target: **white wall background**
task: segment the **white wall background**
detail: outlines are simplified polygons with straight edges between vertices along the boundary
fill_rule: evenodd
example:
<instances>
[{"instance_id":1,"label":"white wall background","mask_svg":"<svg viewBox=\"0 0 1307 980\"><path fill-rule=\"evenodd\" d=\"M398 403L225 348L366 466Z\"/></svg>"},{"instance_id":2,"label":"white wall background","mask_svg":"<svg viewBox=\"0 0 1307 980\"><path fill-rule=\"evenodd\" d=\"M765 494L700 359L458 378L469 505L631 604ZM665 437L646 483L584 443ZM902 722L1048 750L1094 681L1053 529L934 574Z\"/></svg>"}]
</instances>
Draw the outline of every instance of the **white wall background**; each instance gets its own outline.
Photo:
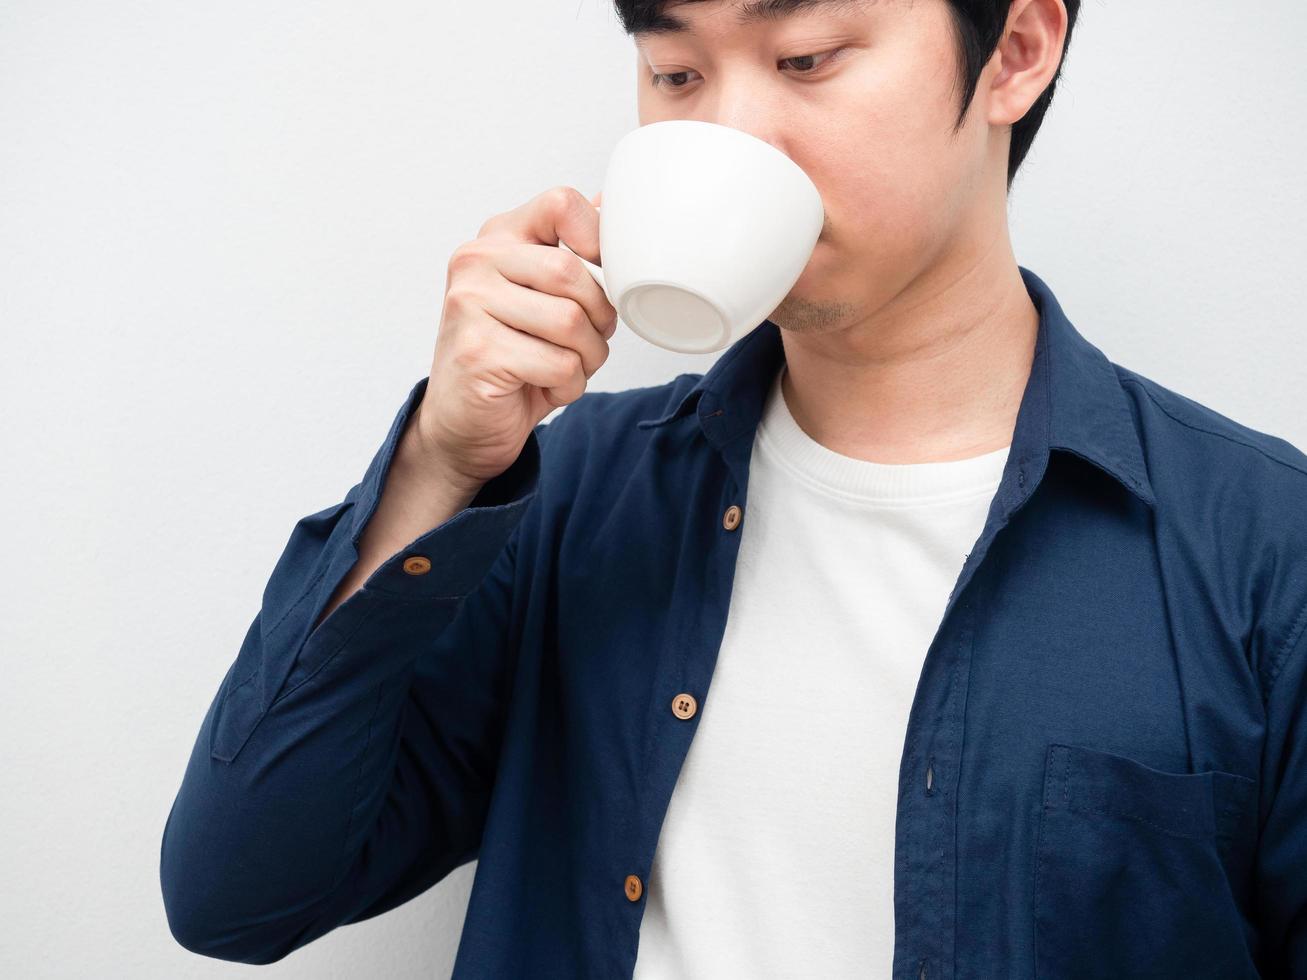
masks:
<instances>
[{"instance_id":1,"label":"white wall background","mask_svg":"<svg viewBox=\"0 0 1307 980\"><path fill-rule=\"evenodd\" d=\"M263 586L297 519L336 501L361 475L412 383L429 371L448 255L486 220L559 183L596 192L611 145L636 123L632 48L607 0L489 3L223 2L10 0L0 5L0 419L4 529L0 680L0 973L6 977L198 977L242 975L250 968L194 956L172 941L157 883L159 838L200 722L259 605ZM1073 39L1061 88L1012 196L1016 257L1051 284L1076 325L1112 358L1243 422L1307 447L1307 360L1303 356L1307 245L1307 74L1301 56L1307 8L1287 0L1247 5L1215 0L1088 1ZM399 910L334 932L261 972L268 977L442 977L450 974L475 865L468 865ZM664 353L621 331L591 388L609 390L659 383L717 358Z\"/></svg>"}]
</instances>

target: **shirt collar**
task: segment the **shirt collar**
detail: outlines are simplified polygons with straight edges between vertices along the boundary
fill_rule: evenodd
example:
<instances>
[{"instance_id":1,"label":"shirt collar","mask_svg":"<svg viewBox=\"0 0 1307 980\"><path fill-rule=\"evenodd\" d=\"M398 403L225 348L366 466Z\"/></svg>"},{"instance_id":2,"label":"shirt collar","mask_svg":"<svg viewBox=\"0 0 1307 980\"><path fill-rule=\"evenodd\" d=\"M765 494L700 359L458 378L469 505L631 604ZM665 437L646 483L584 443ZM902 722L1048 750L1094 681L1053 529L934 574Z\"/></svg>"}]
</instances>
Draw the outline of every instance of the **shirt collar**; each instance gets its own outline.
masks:
<instances>
[{"instance_id":1,"label":"shirt collar","mask_svg":"<svg viewBox=\"0 0 1307 980\"><path fill-rule=\"evenodd\" d=\"M1043 461L1051 448L1075 453L1111 476L1151 508L1156 502L1130 406L1113 366L1099 349L1087 341L1069 321L1048 285L1027 268L1018 268L1040 317L1032 367L1018 413L1010 455L1023 467L1027 461ZM768 391L785 357L778 326L768 319L730 346L667 415L637 421L637 428L650 429L674 422L695 411L700 425L719 448L745 432L755 432Z\"/></svg>"}]
</instances>

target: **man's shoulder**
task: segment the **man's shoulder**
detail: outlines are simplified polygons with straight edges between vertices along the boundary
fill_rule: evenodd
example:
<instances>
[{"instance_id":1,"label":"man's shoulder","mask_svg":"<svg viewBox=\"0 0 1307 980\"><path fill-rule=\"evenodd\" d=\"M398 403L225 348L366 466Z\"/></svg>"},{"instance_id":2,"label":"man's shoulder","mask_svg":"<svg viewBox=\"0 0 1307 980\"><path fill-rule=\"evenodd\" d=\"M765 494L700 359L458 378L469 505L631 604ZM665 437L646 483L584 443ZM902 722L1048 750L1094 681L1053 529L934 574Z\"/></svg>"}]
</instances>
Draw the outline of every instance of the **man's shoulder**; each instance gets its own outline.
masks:
<instances>
[{"instance_id":1,"label":"man's shoulder","mask_svg":"<svg viewBox=\"0 0 1307 980\"><path fill-rule=\"evenodd\" d=\"M1209 565L1212 580L1238 599L1234 607L1257 611L1253 632L1254 655L1268 686L1282 660L1282 652L1307 615L1307 454L1284 438L1250 426L1136 372L1113 365L1133 407L1147 469L1157 502L1157 520L1186 561Z\"/></svg>"},{"instance_id":2,"label":"man's shoulder","mask_svg":"<svg viewBox=\"0 0 1307 980\"><path fill-rule=\"evenodd\" d=\"M614 480L630 476L635 470L640 456L650 445L652 430L636 425L642 420L660 418L672 412L703 375L694 373L683 373L661 384L616 390L587 390L577 399L559 409L537 426L545 480L571 496L590 490L611 493Z\"/></svg>"},{"instance_id":3,"label":"man's shoulder","mask_svg":"<svg viewBox=\"0 0 1307 980\"><path fill-rule=\"evenodd\" d=\"M1113 363L1123 389L1132 402L1150 477L1161 467L1183 474L1190 481L1215 481L1256 494L1285 495L1285 502L1297 505L1299 512L1307 515L1307 453L1283 437L1253 427L1135 371Z\"/></svg>"},{"instance_id":4,"label":"man's shoulder","mask_svg":"<svg viewBox=\"0 0 1307 980\"><path fill-rule=\"evenodd\" d=\"M647 441L643 430L637 428L637 421L648 418L658 418L672 411L703 375L696 373L683 373L661 384L616 390L589 390L545 420L548 440L562 452L581 448L597 438L604 447L613 450L632 440Z\"/></svg>"}]
</instances>

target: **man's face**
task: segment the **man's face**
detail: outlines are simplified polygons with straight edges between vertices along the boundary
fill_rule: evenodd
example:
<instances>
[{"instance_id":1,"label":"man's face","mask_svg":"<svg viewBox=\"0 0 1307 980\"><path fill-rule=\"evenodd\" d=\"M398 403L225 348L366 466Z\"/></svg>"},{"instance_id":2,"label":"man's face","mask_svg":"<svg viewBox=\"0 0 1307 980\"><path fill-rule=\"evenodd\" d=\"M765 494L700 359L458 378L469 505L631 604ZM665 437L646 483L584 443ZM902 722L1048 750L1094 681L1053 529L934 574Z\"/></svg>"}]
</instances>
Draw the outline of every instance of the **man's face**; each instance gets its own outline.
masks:
<instances>
[{"instance_id":1,"label":"man's face","mask_svg":"<svg viewBox=\"0 0 1307 980\"><path fill-rule=\"evenodd\" d=\"M639 124L672 119L704 120L743 130L777 147L799 165L815 183L827 212L821 236L805 272L770 319L789 331L819 331L846 327L882 308L915 277L973 239L992 240L994 218L1005 218L1003 193L995 204L994 188L1005 190L1005 157L994 152L983 108L975 104L958 134L951 132L957 113L957 56L950 12L946 0L875 0L858 4L819 3L777 19L741 24L736 19L746 0L712 0L688 4L672 1L662 11L688 23L690 31L636 37Z\"/></svg>"}]
</instances>

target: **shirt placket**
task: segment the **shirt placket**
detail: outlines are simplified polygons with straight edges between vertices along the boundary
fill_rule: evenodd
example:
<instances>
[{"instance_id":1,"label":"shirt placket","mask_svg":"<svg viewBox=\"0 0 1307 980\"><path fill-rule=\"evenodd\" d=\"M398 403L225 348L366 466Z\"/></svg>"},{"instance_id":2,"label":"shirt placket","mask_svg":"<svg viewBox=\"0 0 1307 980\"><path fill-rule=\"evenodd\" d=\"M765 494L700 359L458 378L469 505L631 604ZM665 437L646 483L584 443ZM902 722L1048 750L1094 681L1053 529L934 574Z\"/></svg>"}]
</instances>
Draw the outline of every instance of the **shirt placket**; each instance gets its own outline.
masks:
<instances>
[{"instance_id":1,"label":"shirt placket","mask_svg":"<svg viewBox=\"0 0 1307 980\"><path fill-rule=\"evenodd\" d=\"M1019 426L1010 456L979 536L965 560L926 655L908 718L901 761L895 837L895 948L892 973L895 980L953 980L955 973L956 901L958 815L956 791L961 775L961 754L965 739L965 713L974 640L983 602L979 596L984 584L984 560L994 540L1024 503L1042 477L1048 459L1046 443L1033 448Z\"/></svg>"}]
</instances>

